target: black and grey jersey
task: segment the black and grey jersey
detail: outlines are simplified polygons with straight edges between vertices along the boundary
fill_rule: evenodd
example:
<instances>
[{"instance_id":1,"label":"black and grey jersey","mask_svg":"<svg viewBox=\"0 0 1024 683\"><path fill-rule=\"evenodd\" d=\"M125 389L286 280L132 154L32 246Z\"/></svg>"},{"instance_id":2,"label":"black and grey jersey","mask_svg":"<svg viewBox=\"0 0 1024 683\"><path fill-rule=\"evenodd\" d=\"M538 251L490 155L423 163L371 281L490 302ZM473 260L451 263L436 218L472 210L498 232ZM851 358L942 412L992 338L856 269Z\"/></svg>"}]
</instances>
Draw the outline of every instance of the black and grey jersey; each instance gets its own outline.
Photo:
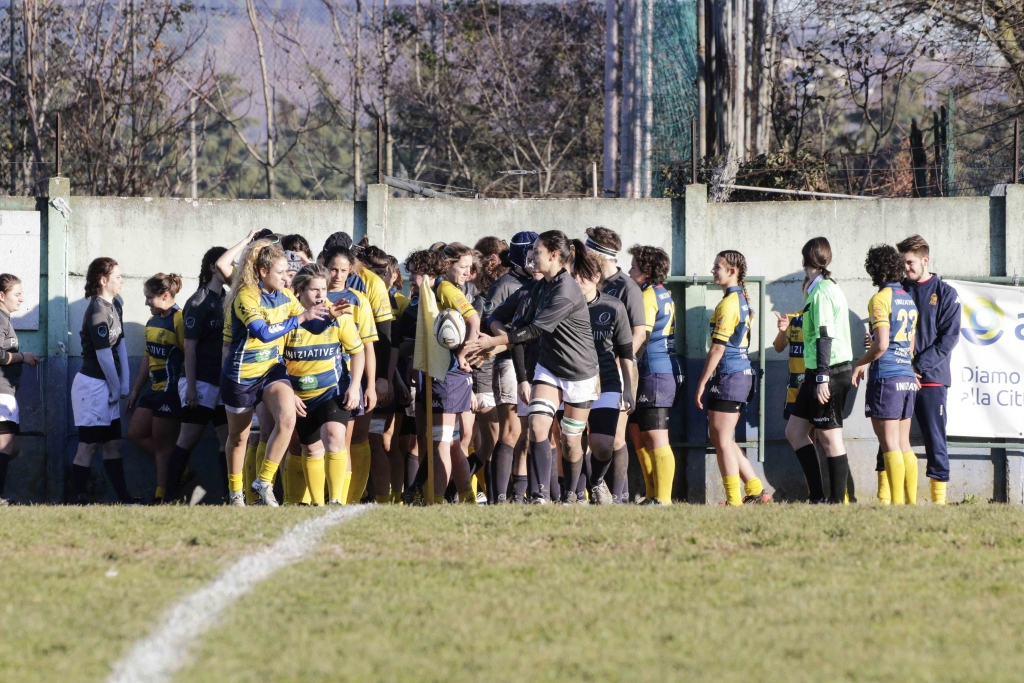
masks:
<instances>
[{"instance_id":1,"label":"black and grey jersey","mask_svg":"<svg viewBox=\"0 0 1024 683\"><path fill-rule=\"evenodd\" d=\"M633 360L631 327L625 307L620 300L607 294L598 293L596 298L588 303L588 307L595 349L597 353L600 375L601 392L622 392L622 385L616 359Z\"/></svg>"},{"instance_id":2,"label":"black and grey jersey","mask_svg":"<svg viewBox=\"0 0 1024 683\"><path fill-rule=\"evenodd\" d=\"M480 367L473 370L473 384L475 393L492 393L492 376L495 359L491 358L485 361ZM478 293L472 300L471 304L484 321L485 301L485 297ZM490 330L481 326L481 334L490 335Z\"/></svg>"},{"instance_id":3,"label":"black and grey jersey","mask_svg":"<svg viewBox=\"0 0 1024 683\"><path fill-rule=\"evenodd\" d=\"M543 281L534 281L531 277L531 282L525 285L511 294L498 306L494 310L488 318L487 325L489 330L491 321L497 321L503 324L510 335L515 328L526 324L534 315L535 292L540 291ZM512 358L515 363L517 382L530 381L534 373L539 355L539 339L533 338L522 345L521 354L518 358L516 353L512 353Z\"/></svg>"},{"instance_id":4,"label":"black and grey jersey","mask_svg":"<svg viewBox=\"0 0 1024 683\"><path fill-rule=\"evenodd\" d=\"M186 301L183 311L184 339L197 341L196 356L196 377L197 381L219 386L221 376L224 316L224 291L215 292L204 285Z\"/></svg>"},{"instance_id":5,"label":"black and grey jersey","mask_svg":"<svg viewBox=\"0 0 1024 683\"><path fill-rule=\"evenodd\" d=\"M123 339L123 312L120 298L116 298L111 302L98 295L91 298L84 315L80 336L82 347L83 364L80 371L84 375L97 379L107 380L97 359L97 352L104 349L112 350L115 367L119 375L121 371L117 348Z\"/></svg>"},{"instance_id":6,"label":"black and grey jersey","mask_svg":"<svg viewBox=\"0 0 1024 683\"><path fill-rule=\"evenodd\" d=\"M488 290L484 298L484 309L483 320L515 292L527 285L535 283L533 277L515 266L495 281ZM498 355L496 359L503 360L511 358L511 352L507 351Z\"/></svg>"},{"instance_id":7,"label":"black and grey jersey","mask_svg":"<svg viewBox=\"0 0 1024 683\"><path fill-rule=\"evenodd\" d=\"M11 363L11 355L20 353L19 341L12 324L10 316L6 311L0 310L0 394L15 395L20 383L23 367L21 361Z\"/></svg>"},{"instance_id":8,"label":"black and grey jersey","mask_svg":"<svg viewBox=\"0 0 1024 683\"><path fill-rule=\"evenodd\" d=\"M518 344L534 337L540 337L540 350L538 363L555 376L567 381L581 381L596 376L598 370L597 355L594 346L587 304L579 287L567 270L563 269L549 281L541 281L535 294L536 300L534 315L531 320L525 321L526 325L515 329L508 335L511 343Z\"/></svg>"},{"instance_id":9,"label":"black and grey jersey","mask_svg":"<svg viewBox=\"0 0 1024 683\"><path fill-rule=\"evenodd\" d=\"M639 286L625 273L620 268L615 274L603 281L601 289L602 293L618 298L625 306L631 328L646 325L643 294Z\"/></svg>"}]
</instances>

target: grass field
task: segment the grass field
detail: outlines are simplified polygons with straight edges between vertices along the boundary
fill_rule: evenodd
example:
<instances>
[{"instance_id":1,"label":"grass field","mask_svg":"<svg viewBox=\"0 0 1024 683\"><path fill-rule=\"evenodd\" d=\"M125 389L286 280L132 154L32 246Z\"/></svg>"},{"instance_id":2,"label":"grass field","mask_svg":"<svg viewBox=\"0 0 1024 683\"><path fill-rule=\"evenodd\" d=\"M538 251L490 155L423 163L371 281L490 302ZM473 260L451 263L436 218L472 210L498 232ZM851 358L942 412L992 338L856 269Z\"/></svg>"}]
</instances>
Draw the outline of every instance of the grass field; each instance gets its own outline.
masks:
<instances>
[{"instance_id":1,"label":"grass field","mask_svg":"<svg viewBox=\"0 0 1024 683\"><path fill-rule=\"evenodd\" d=\"M994 505L907 508L770 506L729 509L680 505L669 508L503 507L377 508L329 530L314 555L281 571L238 602L215 629L201 638L179 681L621 679L654 680L1020 680L1024 662L1024 522L1020 509ZM322 512L307 509L147 508L12 508L2 512L0 600L0 680L102 680L135 639L150 632L175 598L200 587L239 556L271 541L291 524Z\"/></svg>"}]
</instances>

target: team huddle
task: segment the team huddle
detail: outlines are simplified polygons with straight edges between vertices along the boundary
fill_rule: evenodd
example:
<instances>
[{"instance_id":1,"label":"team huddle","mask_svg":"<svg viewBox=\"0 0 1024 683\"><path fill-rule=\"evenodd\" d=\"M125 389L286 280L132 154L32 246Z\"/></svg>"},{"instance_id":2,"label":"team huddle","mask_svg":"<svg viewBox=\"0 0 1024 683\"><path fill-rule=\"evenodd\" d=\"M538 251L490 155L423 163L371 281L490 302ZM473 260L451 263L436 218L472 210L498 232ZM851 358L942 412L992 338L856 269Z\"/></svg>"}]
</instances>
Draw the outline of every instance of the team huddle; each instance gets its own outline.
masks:
<instances>
[{"instance_id":1,"label":"team huddle","mask_svg":"<svg viewBox=\"0 0 1024 683\"><path fill-rule=\"evenodd\" d=\"M180 307L181 277L161 272L145 281L142 293L152 315L145 328L145 353L131 386L121 300L123 278L117 262L104 256L91 262L86 277L87 306L81 329L82 365L72 382L71 401L79 443L71 468L71 503L88 504L91 462L101 446L106 477L122 504L142 502L128 491L121 455L121 399L130 415L127 438L156 462L155 503L182 501L193 472L187 465L209 424L220 445L221 482L229 505L308 505L464 503L671 504L676 460L669 442L669 420L684 380L674 345L676 308L665 284L671 260L663 248L633 244L628 271L619 267L622 239L610 228L593 227L579 240L556 230L480 239L474 246L442 242L398 258L340 231L330 236L316 256L303 236L254 231L231 248L211 247L201 261L198 290ZM916 503L917 461L910 447L910 423L916 407L925 438L933 503L944 503L949 473L945 442L945 394L950 382L948 358L960 330L956 292L928 272L928 245L916 235L897 246L872 246L864 265L878 291L870 300L867 351L854 364L847 301L829 271L832 250L826 238L814 238L802 248L805 307L778 317L777 352L789 349L790 377L785 408L786 434L805 474L810 502L842 503L857 501L842 435L843 410L849 389L866 380L866 410L879 441L879 501ZM772 501L733 434L756 383L748 352L753 314L746 291L746 259L738 251L722 251L710 271L724 294L711 319L710 350L695 389L695 404L705 411L729 506ZM20 279L4 273L0 277L0 497L9 461L18 454L20 417L16 395L23 365L36 366L39 357L21 352L9 318L23 303ZM430 378L413 366L418 334L432 334L447 351L447 371ZM629 492L627 437L634 448L644 479L644 495ZM420 298L439 311L434 329L423 331ZM827 462L828 493L818 455L819 446Z\"/></svg>"}]
</instances>

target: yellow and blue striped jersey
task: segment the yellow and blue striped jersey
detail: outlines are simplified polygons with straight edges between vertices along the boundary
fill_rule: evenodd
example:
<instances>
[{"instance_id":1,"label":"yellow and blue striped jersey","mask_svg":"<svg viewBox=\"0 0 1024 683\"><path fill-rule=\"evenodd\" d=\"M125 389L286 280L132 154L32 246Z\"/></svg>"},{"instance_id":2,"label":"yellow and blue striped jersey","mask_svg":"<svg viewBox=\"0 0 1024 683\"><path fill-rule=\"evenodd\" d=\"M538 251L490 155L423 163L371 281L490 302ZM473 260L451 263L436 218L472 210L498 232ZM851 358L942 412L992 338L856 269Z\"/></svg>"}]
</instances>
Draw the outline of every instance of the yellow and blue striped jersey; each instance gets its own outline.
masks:
<instances>
[{"instance_id":1,"label":"yellow and blue striped jersey","mask_svg":"<svg viewBox=\"0 0 1024 683\"><path fill-rule=\"evenodd\" d=\"M645 320L645 328L649 334L646 348L638 363L638 370L641 376L670 373L674 372L672 357L675 351L674 342L674 304L670 292L663 286L648 283L642 286Z\"/></svg>"},{"instance_id":2,"label":"yellow and blue striped jersey","mask_svg":"<svg viewBox=\"0 0 1024 683\"><path fill-rule=\"evenodd\" d=\"M444 280L436 283L435 290L439 312L448 309L453 309L459 312L467 320L478 313L460 288L449 281ZM450 351L451 360L449 367L450 371L458 368L457 351Z\"/></svg>"},{"instance_id":3,"label":"yellow and blue striped jersey","mask_svg":"<svg viewBox=\"0 0 1024 683\"><path fill-rule=\"evenodd\" d=\"M918 310L910 294L905 291L900 283L885 283L881 289L871 297L868 306L872 337L876 334L876 330L882 327L888 327L889 344L882 356L871 364L870 370L871 376L880 378L906 376L913 377L915 373L912 366L912 347L918 316Z\"/></svg>"},{"instance_id":4,"label":"yellow and blue striped jersey","mask_svg":"<svg viewBox=\"0 0 1024 683\"><path fill-rule=\"evenodd\" d=\"M409 297L408 297L400 291L395 290L393 296L395 301L394 310L394 318L397 322L404 313L410 302Z\"/></svg>"},{"instance_id":5,"label":"yellow and blue striped jersey","mask_svg":"<svg viewBox=\"0 0 1024 683\"><path fill-rule=\"evenodd\" d=\"M363 348L353 317L347 315L336 319L323 333L315 334L301 327L296 328L285 336L284 355L286 368L293 388L297 396L310 408L316 407L325 400L335 397L340 379L339 358L342 353L353 354L361 352Z\"/></svg>"},{"instance_id":6,"label":"yellow and blue striped jersey","mask_svg":"<svg viewBox=\"0 0 1024 683\"><path fill-rule=\"evenodd\" d=\"M182 312L176 304L167 316L152 316L147 323L145 329L146 350L151 388L155 392L170 390L177 391L177 384L183 370L184 328Z\"/></svg>"},{"instance_id":7,"label":"yellow and blue striped jersey","mask_svg":"<svg viewBox=\"0 0 1024 683\"><path fill-rule=\"evenodd\" d=\"M722 343L725 347L725 352L716 371L720 374L731 374L737 372L749 371L751 367L748 357L750 310L741 287L735 286L726 289L725 295L716 307L711 320L711 338L713 342Z\"/></svg>"},{"instance_id":8,"label":"yellow and blue striped jersey","mask_svg":"<svg viewBox=\"0 0 1024 683\"><path fill-rule=\"evenodd\" d=\"M342 300L347 301L352 308L343 318L348 317L354 321L361 341L363 345L371 344L379 339L370 304L365 295L360 292L350 289L332 292L327 292L328 300L332 303ZM350 370L348 354L343 352L337 359L339 374L343 377L347 377Z\"/></svg>"},{"instance_id":9,"label":"yellow and blue striped jersey","mask_svg":"<svg viewBox=\"0 0 1024 683\"><path fill-rule=\"evenodd\" d=\"M803 311L787 314L789 325L786 333L788 344L789 362L789 381L787 387L787 396L786 401L787 405L795 403L800 383L803 381L806 370L804 358Z\"/></svg>"},{"instance_id":10,"label":"yellow and blue striped jersey","mask_svg":"<svg viewBox=\"0 0 1024 683\"><path fill-rule=\"evenodd\" d=\"M239 291L231 305L230 314L230 343L229 352L224 364L223 374L233 381L245 385L254 383L264 376L279 360L284 345L285 335L265 343L250 333L248 325L260 318L271 328L303 313L303 307L289 290L285 290L269 293L253 288L244 288Z\"/></svg>"},{"instance_id":11,"label":"yellow and blue striped jersey","mask_svg":"<svg viewBox=\"0 0 1024 683\"><path fill-rule=\"evenodd\" d=\"M360 268L358 272L354 271L349 275L346 284L348 288L365 295L370 304L374 320L378 322L390 321L395 318L392 308L387 287L381 278L371 270L366 268Z\"/></svg>"}]
</instances>

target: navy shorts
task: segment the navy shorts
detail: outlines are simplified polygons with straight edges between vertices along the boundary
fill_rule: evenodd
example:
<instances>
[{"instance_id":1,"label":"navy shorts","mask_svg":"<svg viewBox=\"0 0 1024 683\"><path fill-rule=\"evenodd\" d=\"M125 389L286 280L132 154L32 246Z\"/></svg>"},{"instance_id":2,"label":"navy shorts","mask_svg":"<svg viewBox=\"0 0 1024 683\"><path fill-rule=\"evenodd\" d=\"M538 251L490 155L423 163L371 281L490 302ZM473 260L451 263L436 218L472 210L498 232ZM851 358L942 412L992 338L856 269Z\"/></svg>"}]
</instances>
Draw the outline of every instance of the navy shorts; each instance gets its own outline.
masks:
<instances>
[{"instance_id":1,"label":"navy shorts","mask_svg":"<svg viewBox=\"0 0 1024 683\"><path fill-rule=\"evenodd\" d=\"M138 402L138 406L152 411L154 417L163 419L180 420L182 409L180 399L176 389L172 391L148 391Z\"/></svg>"},{"instance_id":2,"label":"navy shorts","mask_svg":"<svg viewBox=\"0 0 1024 683\"><path fill-rule=\"evenodd\" d=\"M754 382L754 374L752 370L744 370L739 372L724 374L715 374L708 383L707 394L707 400L712 402L719 401L742 403L749 401L753 392Z\"/></svg>"},{"instance_id":3,"label":"navy shorts","mask_svg":"<svg viewBox=\"0 0 1024 683\"><path fill-rule=\"evenodd\" d=\"M262 401L263 391L270 385L281 381L288 382L290 387L290 381L284 363L275 363L265 375L252 384L241 384L222 374L220 385L221 397L227 411L235 413L242 413L253 408Z\"/></svg>"},{"instance_id":4,"label":"navy shorts","mask_svg":"<svg viewBox=\"0 0 1024 683\"><path fill-rule=\"evenodd\" d=\"M869 378L865 400L865 417L888 420L898 420L909 419L913 416L918 387L914 377L901 376L899 377L877 378L873 377Z\"/></svg>"},{"instance_id":5,"label":"navy shorts","mask_svg":"<svg viewBox=\"0 0 1024 683\"><path fill-rule=\"evenodd\" d=\"M640 376L638 384L636 399L636 410L651 408L670 408L674 405L677 389L677 376L673 373L659 373Z\"/></svg>"},{"instance_id":6,"label":"navy shorts","mask_svg":"<svg viewBox=\"0 0 1024 683\"><path fill-rule=\"evenodd\" d=\"M439 411L446 414L457 414L471 411L472 405L473 382L471 373L467 373L461 370L450 370L443 379L434 379L432 390L432 407L434 411Z\"/></svg>"}]
</instances>

